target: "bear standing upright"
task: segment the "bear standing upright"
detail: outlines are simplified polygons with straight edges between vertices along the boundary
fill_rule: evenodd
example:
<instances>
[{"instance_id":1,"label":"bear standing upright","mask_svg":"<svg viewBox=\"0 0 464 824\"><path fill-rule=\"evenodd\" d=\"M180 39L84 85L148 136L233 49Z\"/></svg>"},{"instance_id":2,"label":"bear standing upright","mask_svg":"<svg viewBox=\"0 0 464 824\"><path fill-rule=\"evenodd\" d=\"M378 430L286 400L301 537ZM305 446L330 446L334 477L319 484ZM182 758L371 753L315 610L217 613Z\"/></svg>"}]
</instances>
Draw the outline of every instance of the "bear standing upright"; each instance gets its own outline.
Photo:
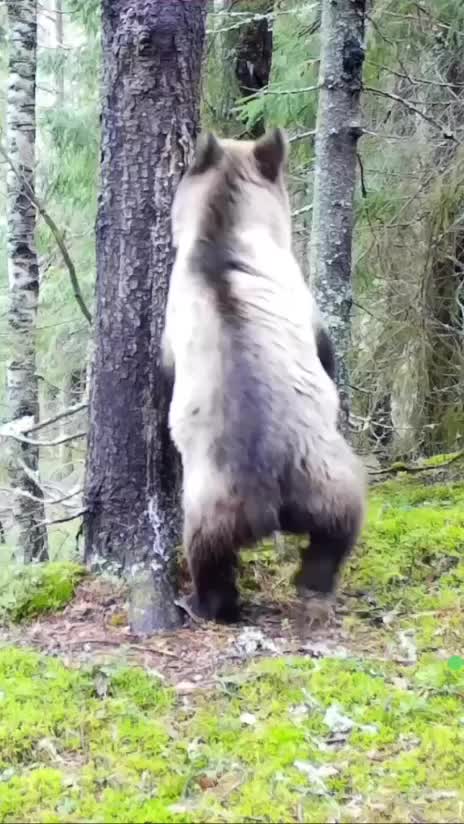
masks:
<instances>
[{"instance_id":1,"label":"bear standing upright","mask_svg":"<svg viewBox=\"0 0 464 824\"><path fill-rule=\"evenodd\" d=\"M171 435L183 459L184 540L194 587L189 606L198 616L219 621L234 621L240 616L236 575L239 550L278 530L310 536L310 547L303 552L295 583L302 598L331 595L341 563L355 544L363 521L365 492L362 466L337 428L339 402L334 380L333 351L314 301L291 250L291 219L285 179L287 144L283 131L275 130L257 141L218 140L212 133L199 139L194 160L180 183L173 203L172 224L176 258L171 279L163 338L163 363L174 371L174 388L169 417Z\"/></svg>"}]
</instances>

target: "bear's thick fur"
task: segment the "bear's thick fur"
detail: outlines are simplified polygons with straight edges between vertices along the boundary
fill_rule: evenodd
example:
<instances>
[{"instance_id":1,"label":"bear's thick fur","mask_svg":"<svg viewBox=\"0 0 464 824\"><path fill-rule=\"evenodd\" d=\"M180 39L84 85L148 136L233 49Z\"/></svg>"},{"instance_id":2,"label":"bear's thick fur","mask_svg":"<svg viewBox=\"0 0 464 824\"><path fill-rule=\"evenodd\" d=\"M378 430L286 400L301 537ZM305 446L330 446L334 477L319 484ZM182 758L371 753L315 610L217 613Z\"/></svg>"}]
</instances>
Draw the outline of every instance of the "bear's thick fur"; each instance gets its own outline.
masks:
<instances>
[{"instance_id":1,"label":"bear's thick fur","mask_svg":"<svg viewBox=\"0 0 464 824\"><path fill-rule=\"evenodd\" d=\"M174 389L170 412L170 431L183 460L184 539L194 586L190 607L201 617L229 622L238 618L238 594L235 577L239 550L278 530L310 536L310 549L303 553L296 583L300 595L332 593L340 565L355 543L362 525L365 493L362 466L336 427L339 403L333 378L335 368L331 343L291 249L291 218L284 174L287 149L285 135L278 129L255 142L219 140L211 134L200 138L194 160L178 187L172 210L173 235L177 255L171 278L163 343L165 367L174 369Z\"/></svg>"}]
</instances>

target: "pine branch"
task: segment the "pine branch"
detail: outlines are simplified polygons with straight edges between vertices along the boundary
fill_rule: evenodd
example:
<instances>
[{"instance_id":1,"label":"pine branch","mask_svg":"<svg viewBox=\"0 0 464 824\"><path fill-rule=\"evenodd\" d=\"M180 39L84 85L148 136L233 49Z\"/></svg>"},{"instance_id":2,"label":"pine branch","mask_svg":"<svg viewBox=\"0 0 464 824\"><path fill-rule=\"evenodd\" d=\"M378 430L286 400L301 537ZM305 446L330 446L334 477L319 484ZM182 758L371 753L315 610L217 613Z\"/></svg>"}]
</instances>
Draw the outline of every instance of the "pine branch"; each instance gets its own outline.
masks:
<instances>
[{"instance_id":1,"label":"pine branch","mask_svg":"<svg viewBox=\"0 0 464 824\"><path fill-rule=\"evenodd\" d=\"M61 231L58 228L56 224L36 195L34 191L15 166L9 155L0 143L0 154L5 160L16 175L25 185L29 199L34 204L44 221L52 232L69 274L75 299L88 323L92 324L92 318L83 297L74 264L70 256Z\"/></svg>"}]
</instances>

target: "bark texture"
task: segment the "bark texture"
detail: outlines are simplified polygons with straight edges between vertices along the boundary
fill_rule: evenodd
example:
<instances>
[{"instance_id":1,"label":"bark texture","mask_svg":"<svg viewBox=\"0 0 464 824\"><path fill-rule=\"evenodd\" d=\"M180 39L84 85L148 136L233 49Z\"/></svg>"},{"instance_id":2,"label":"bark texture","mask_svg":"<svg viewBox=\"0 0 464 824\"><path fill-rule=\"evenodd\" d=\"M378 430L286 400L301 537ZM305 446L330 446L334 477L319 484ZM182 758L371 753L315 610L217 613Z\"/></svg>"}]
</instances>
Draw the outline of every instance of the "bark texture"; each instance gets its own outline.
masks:
<instances>
[{"instance_id":1,"label":"bark texture","mask_svg":"<svg viewBox=\"0 0 464 824\"><path fill-rule=\"evenodd\" d=\"M357 142L360 135L360 100L364 51L365 0L322 0L321 33L320 93L316 128L313 215L310 250L310 281L322 313L328 325L337 353L337 381L340 392L344 421L346 425L350 402L348 363L351 340L351 314L352 298L351 257L353 225L353 203L356 179L357 159Z\"/></svg>"},{"instance_id":2,"label":"bark texture","mask_svg":"<svg viewBox=\"0 0 464 824\"><path fill-rule=\"evenodd\" d=\"M200 71L205 27L206 0L141 0L136 5L130 0L103 0L103 83L101 191L97 224L97 311L90 400L90 424L86 487L85 548L86 562L129 574L132 581L131 624L136 631L147 632L177 625L180 619L174 603L173 562L181 525L179 505L180 463L168 435L167 418L170 395L160 364L160 347L169 277L173 261L170 231L170 211L173 193L191 156L198 125Z\"/></svg>"},{"instance_id":3,"label":"bark texture","mask_svg":"<svg viewBox=\"0 0 464 824\"><path fill-rule=\"evenodd\" d=\"M29 416L36 423L39 415L38 384L36 369L36 328L39 288L39 270L35 244L36 210L30 196L34 192L36 124L36 109L37 0L11 0L7 3L9 30L9 74L7 108L7 149L10 162L7 171L8 268L9 288L9 345L11 356L7 368L7 386L9 413L12 421ZM38 447L16 442L11 449L9 464L12 486L16 489L14 514L18 532L18 547L26 562L48 559L47 538L43 497L38 477L39 461Z\"/></svg>"}]
</instances>

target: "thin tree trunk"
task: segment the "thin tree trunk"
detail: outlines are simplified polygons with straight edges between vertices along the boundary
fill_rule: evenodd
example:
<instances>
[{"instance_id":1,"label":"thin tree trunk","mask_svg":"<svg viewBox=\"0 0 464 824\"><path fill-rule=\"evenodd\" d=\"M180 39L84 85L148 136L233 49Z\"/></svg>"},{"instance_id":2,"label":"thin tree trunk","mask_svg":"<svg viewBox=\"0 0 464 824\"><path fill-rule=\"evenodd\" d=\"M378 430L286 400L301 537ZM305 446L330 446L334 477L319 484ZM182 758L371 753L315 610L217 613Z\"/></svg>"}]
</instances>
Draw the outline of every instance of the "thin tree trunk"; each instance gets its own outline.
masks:
<instances>
[{"instance_id":1,"label":"thin tree trunk","mask_svg":"<svg viewBox=\"0 0 464 824\"><path fill-rule=\"evenodd\" d=\"M58 107L63 107L65 96L65 80L63 60L64 30L64 17L62 0L55 0L55 26L56 44L59 60L56 72L56 103Z\"/></svg>"},{"instance_id":2,"label":"thin tree trunk","mask_svg":"<svg viewBox=\"0 0 464 824\"><path fill-rule=\"evenodd\" d=\"M9 76L7 106L7 150L11 164L7 170L8 254L9 296L9 346L11 354L7 369L7 392L11 420L29 416L36 422L39 416L39 398L36 368L36 327L39 287L38 259L35 244L36 210L28 193L34 192L35 170L36 111L37 0L8 0L9 46ZM34 496L15 495L15 519L19 531L18 546L26 562L48 559L47 535L42 491L38 481L39 461L38 448L23 443L12 445L9 466L12 486Z\"/></svg>"},{"instance_id":3,"label":"thin tree trunk","mask_svg":"<svg viewBox=\"0 0 464 824\"><path fill-rule=\"evenodd\" d=\"M169 276L173 261L170 231L170 210L173 193L192 154L198 123L200 74L207 0L146 0L135 5L131 0L103 0L103 49L102 176L97 232L97 288L96 333L90 396L90 425L86 483L85 553L87 562L130 575L132 586L131 623L135 631L146 632L178 625L181 617L174 603L173 563L181 526L179 503L180 464L166 428L170 394L160 364L160 346Z\"/></svg>"},{"instance_id":4,"label":"thin tree trunk","mask_svg":"<svg viewBox=\"0 0 464 824\"><path fill-rule=\"evenodd\" d=\"M357 142L360 135L360 100L364 52L365 0L322 0L321 33L320 93L316 128L313 215L310 249L310 277L317 301L330 330L337 354L337 381L340 393L342 410L342 425L346 430L350 404L349 371L348 363L351 341L351 316L352 294L351 259L353 224L353 203L356 179L357 159Z\"/></svg>"}]
</instances>

